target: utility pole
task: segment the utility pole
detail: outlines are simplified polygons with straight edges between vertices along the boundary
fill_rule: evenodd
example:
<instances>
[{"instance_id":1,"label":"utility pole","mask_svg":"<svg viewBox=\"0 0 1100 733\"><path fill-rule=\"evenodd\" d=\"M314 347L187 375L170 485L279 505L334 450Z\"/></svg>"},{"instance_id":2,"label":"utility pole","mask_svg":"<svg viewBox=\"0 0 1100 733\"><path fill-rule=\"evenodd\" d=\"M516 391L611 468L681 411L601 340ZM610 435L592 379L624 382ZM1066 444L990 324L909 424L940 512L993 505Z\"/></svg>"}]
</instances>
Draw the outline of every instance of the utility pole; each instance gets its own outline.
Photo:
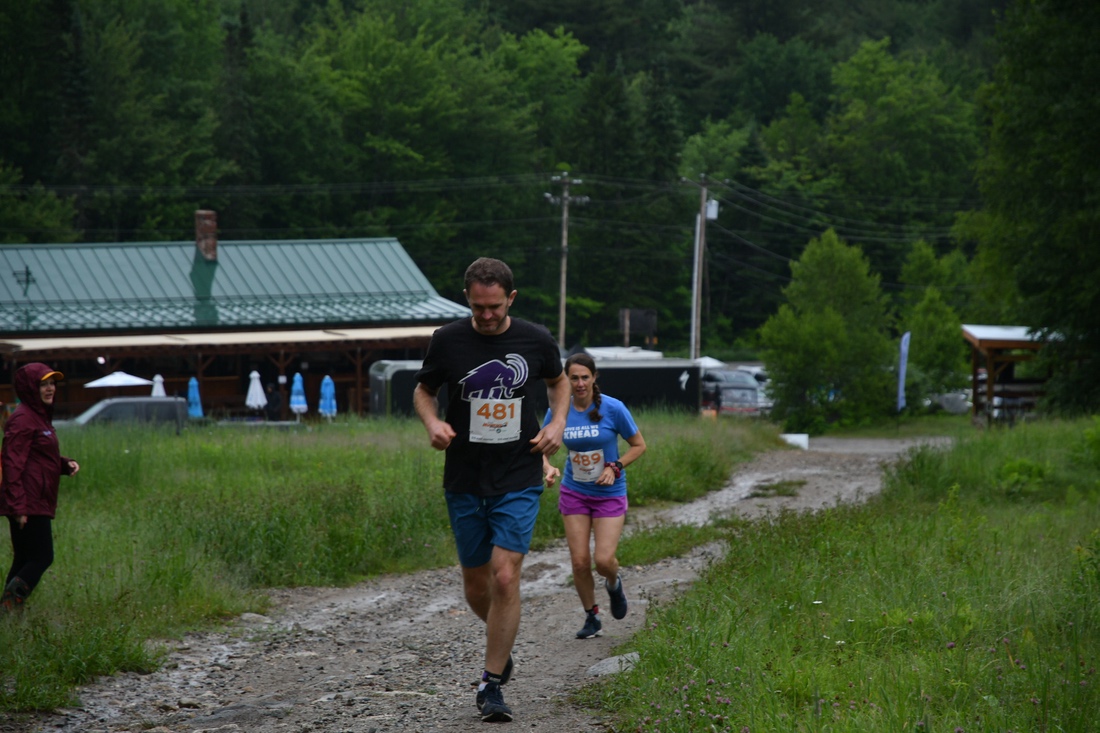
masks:
<instances>
[{"instance_id":1,"label":"utility pole","mask_svg":"<svg viewBox=\"0 0 1100 733\"><path fill-rule=\"evenodd\" d=\"M567 283L568 243L568 227L569 205L571 201L581 205L589 201L589 197L570 197L570 185L580 185L584 181L580 179L571 179L568 172L551 177L552 182L562 184L562 195L557 197L545 192L544 197L552 204L562 204L561 266L560 271L560 292L558 341L560 347L565 348L566 299Z\"/></svg>"},{"instance_id":2,"label":"utility pole","mask_svg":"<svg viewBox=\"0 0 1100 733\"><path fill-rule=\"evenodd\" d=\"M707 200L708 191L705 174L700 174L700 209L696 219L693 265L691 329L689 340L689 358L696 359L700 357L701 341L701 303L702 275L706 233L706 220L717 220L717 202Z\"/></svg>"}]
</instances>

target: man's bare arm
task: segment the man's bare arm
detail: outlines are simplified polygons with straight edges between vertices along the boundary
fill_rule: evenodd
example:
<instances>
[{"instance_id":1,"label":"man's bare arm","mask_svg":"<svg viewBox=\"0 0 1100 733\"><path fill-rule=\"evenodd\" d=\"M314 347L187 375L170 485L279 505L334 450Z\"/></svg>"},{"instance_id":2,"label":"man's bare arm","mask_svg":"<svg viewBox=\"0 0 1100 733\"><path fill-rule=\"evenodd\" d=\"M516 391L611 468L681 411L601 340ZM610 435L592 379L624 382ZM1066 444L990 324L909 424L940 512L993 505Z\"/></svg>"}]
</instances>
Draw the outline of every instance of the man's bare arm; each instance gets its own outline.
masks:
<instances>
[{"instance_id":1,"label":"man's bare arm","mask_svg":"<svg viewBox=\"0 0 1100 733\"><path fill-rule=\"evenodd\" d=\"M562 373L555 378L546 380L551 414L551 421L530 441L533 446L532 452L539 452L546 456L555 454L561 445L568 412L571 390L567 377Z\"/></svg>"},{"instance_id":2,"label":"man's bare arm","mask_svg":"<svg viewBox=\"0 0 1100 733\"><path fill-rule=\"evenodd\" d=\"M430 390L423 384L418 384L414 391L413 397L414 409L424 425L428 433L432 447L438 450L445 450L457 434L451 425L438 417L439 407L437 393Z\"/></svg>"}]
</instances>

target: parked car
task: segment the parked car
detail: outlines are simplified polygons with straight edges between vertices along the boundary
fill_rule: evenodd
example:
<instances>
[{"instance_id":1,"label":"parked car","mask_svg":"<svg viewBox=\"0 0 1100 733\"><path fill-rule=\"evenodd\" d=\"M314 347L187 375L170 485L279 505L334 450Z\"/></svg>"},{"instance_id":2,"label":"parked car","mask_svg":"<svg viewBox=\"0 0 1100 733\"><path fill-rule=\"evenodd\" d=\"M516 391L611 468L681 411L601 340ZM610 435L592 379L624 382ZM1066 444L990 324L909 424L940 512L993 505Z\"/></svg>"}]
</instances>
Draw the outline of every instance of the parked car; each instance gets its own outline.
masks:
<instances>
[{"instance_id":1,"label":"parked car","mask_svg":"<svg viewBox=\"0 0 1100 733\"><path fill-rule=\"evenodd\" d=\"M759 407L762 412L767 412L771 409L773 402L768 390L770 379L763 366L747 365L740 365L736 367L738 371L742 371L751 375L756 381L758 385L758 403Z\"/></svg>"},{"instance_id":2,"label":"parked car","mask_svg":"<svg viewBox=\"0 0 1100 733\"><path fill-rule=\"evenodd\" d=\"M188 420L187 401L182 397L161 397L146 396L142 397L118 397L104 399L96 403L72 420L55 420L54 425L59 427L68 425L81 427L91 424L108 424L131 423L147 426L172 426L178 432Z\"/></svg>"},{"instance_id":3,"label":"parked car","mask_svg":"<svg viewBox=\"0 0 1100 733\"><path fill-rule=\"evenodd\" d=\"M751 374L735 369L706 369L702 377L702 409L719 409L722 414L740 413L751 414L759 412L759 386Z\"/></svg>"}]
</instances>

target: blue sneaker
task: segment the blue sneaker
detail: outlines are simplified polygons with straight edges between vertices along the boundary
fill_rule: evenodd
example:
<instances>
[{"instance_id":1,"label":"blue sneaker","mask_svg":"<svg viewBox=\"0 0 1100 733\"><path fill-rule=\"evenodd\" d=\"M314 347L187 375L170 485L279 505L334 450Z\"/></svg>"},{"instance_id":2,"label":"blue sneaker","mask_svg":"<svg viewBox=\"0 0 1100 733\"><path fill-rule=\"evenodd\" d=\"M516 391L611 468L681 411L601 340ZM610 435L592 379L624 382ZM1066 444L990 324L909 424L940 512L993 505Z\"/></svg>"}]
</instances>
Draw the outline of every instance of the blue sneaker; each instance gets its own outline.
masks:
<instances>
[{"instance_id":1,"label":"blue sneaker","mask_svg":"<svg viewBox=\"0 0 1100 733\"><path fill-rule=\"evenodd\" d=\"M627 615L628 609L628 604L623 587L621 576L617 576L617 586L613 589L604 582L609 594L612 616L617 620L621 620Z\"/></svg>"},{"instance_id":2,"label":"blue sneaker","mask_svg":"<svg viewBox=\"0 0 1100 733\"><path fill-rule=\"evenodd\" d=\"M576 633L576 638L580 639L584 639L599 635L602 628L602 623L597 612L589 610L586 614L586 621L582 629Z\"/></svg>"},{"instance_id":3,"label":"blue sneaker","mask_svg":"<svg viewBox=\"0 0 1100 733\"><path fill-rule=\"evenodd\" d=\"M499 684L491 682L477 693L477 703L483 722L509 722L513 720L511 708L504 703L502 691Z\"/></svg>"},{"instance_id":4,"label":"blue sneaker","mask_svg":"<svg viewBox=\"0 0 1100 733\"><path fill-rule=\"evenodd\" d=\"M497 684L502 686L509 681L514 667L514 663L512 655L510 654L504 670L500 676L500 680ZM485 687L478 690L475 699L478 710L482 710L486 696ZM487 677L483 676L483 681L486 681Z\"/></svg>"}]
</instances>

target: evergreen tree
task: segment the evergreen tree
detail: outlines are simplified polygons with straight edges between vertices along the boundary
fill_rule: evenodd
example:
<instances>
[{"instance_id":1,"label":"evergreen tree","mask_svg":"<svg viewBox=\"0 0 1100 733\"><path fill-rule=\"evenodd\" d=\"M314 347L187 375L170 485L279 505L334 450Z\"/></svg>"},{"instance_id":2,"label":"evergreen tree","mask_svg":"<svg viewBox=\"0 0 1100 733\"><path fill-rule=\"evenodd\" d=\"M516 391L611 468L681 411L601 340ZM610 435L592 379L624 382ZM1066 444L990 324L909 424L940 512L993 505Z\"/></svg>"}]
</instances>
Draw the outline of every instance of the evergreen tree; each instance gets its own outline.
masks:
<instances>
[{"instance_id":1,"label":"evergreen tree","mask_svg":"<svg viewBox=\"0 0 1100 733\"><path fill-rule=\"evenodd\" d=\"M969 372L967 345L962 336L961 321L956 313L945 301L936 287L927 287L923 292L919 300L902 312L899 331L911 333L909 356L909 369L906 387L907 405L919 405L927 397L955 390L965 386Z\"/></svg>"},{"instance_id":2,"label":"evergreen tree","mask_svg":"<svg viewBox=\"0 0 1100 733\"><path fill-rule=\"evenodd\" d=\"M53 242L75 242L79 233L72 227L75 211L71 201L59 197L43 188L40 184L31 186L23 185L19 171L0 162L0 243Z\"/></svg>"},{"instance_id":3,"label":"evergreen tree","mask_svg":"<svg viewBox=\"0 0 1100 733\"><path fill-rule=\"evenodd\" d=\"M219 157L233 165L221 181L227 186L242 187L247 191L262 182L261 154L257 144L258 134L254 117L254 95L250 73L250 58L254 41L251 20L247 5L242 3L238 11L222 17L222 26L224 30L223 61L217 95L218 105L218 125L213 137ZM219 205L219 228L237 238L256 238L262 220L264 203L253 195L235 196L229 195Z\"/></svg>"},{"instance_id":4,"label":"evergreen tree","mask_svg":"<svg viewBox=\"0 0 1100 733\"><path fill-rule=\"evenodd\" d=\"M1018 319L1051 338L1041 354L1055 373L1048 389L1053 405L1069 411L1095 411L1100 405L1100 290L1090 285L1100 276L1100 249L1095 245L1100 234L1100 135L1096 135L1096 120L1100 118L1100 46L1095 42L1100 31L1100 5L1062 0L1023 0L1013 3L997 35L1000 60L988 99L993 124L989 152L979 173L988 211L975 223L990 270L1010 272L1021 297Z\"/></svg>"},{"instance_id":5,"label":"evergreen tree","mask_svg":"<svg viewBox=\"0 0 1100 733\"><path fill-rule=\"evenodd\" d=\"M775 401L772 412L791 430L820 432L829 421L851 426L887 414L890 408L894 349L888 334L890 315L886 299L880 290L879 277L871 273L868 259L857 248L846 245L831 230L808 244L801 258L791 265L792 281L783 291L787 301L761 328L760 334Z\"/></svg>"}]
</instances>

